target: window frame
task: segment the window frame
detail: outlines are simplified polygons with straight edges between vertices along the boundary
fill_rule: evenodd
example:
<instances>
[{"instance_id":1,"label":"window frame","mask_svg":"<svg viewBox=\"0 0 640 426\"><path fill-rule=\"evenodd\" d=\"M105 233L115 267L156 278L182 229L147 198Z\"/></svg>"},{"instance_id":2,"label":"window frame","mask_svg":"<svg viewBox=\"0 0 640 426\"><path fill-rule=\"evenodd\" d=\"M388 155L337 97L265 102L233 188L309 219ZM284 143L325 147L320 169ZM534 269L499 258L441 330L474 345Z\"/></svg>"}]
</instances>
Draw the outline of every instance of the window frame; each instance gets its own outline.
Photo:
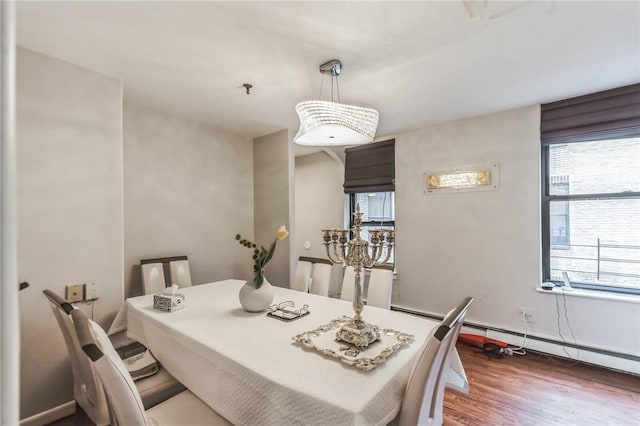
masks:
<instances>
[{"instance_id":1,"label":"window frame","mask_svg":"<svg viewBox=\"0 0 640 426\"><path fill-rule=\"evenodd\" d=\"M608 200L631 199L640 198L640 192L630 191L611 193L575 194L550 195L550 189L551 185L550 164L549 153L551 144L542 145L541 155L542 183L541 205L542 209L542 255L543 281L552 281L558 286L564 285L562 281L551 279L551 252L552 246L551 242L550 227L551 218L550 211L550 205L552 201L598 200ZM617 293L634 294L640 295L640 289L620 286L611 286L594 284L575 281L571 281L571 286L575 288L579 288ZM590 141L576 141L570 143L581 143Z\"/></svg>"},{"instance_id":2,"label":"window frame","mask_svg":"<svg viewBox=\"0 0 640 426\"><path fill-rule=\"evenodd\" d=\"M634 191L614 193L603 193L550 195L549 145L570 144L594 141L608 141L620 139L640 137L640 82L629 85L576 97L541 104L540 109L541 173L542 271L542 279L551 280L550 202L556 201L636 199L640 197L640 192ZM572 282L572 286L610 292L640 294L640 289L618 286L611 286L577 282Z\"/></svg>"}]
</instances>

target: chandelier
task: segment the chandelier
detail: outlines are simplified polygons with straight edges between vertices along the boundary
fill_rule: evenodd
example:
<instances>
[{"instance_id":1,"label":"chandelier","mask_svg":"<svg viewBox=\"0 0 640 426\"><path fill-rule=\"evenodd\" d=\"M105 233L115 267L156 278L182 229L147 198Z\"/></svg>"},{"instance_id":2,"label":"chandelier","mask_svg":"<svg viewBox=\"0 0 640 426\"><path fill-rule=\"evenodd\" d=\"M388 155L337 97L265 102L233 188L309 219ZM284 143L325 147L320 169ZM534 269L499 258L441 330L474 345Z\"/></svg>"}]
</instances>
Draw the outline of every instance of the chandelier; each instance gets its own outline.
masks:
<instances>
[{"instance_id":1,"label":"chandelier","mask_svg":"<svg viewBox=\"0 0 640 426\"><path fill-rule=\"evenodd\" d=\"M334 59L321 65L319 69L321 74L331 74L331 101L314 100L301 102L295 108L300 120L300 128L294 139L299 145L321 146L357 145L372 142L375 136L379 115L376 110L340 103L338 81L342 66L339 60ZM336 86L337 102L333 102L334 88L334 81ZM322 81L321 83L320 95L322 95Z\"/></svg>"}]
</instances>

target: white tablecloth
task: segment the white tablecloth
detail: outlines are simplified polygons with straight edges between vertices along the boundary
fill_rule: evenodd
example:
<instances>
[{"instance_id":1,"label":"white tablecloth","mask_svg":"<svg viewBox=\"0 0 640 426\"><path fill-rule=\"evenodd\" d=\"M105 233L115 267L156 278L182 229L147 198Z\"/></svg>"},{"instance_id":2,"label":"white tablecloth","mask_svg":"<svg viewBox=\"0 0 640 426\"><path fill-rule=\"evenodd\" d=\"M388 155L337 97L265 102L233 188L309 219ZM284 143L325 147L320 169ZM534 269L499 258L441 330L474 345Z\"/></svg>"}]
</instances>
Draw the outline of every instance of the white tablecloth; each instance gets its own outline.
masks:
<instances>
[{"instance_id":1,"label":"white tablecloth","mask_svg":"<svg viewBox=\"0 0 640 426\"><path fill-rule=\"evenodd\" d=\"M374 307L365 307L363 318L368 322L414 335L416 341L393 356L382 366L370 372L363 371L294 344L291 337L315 328L343 315L353 316L352 303L276 287L274 303L292 299L297 307L308 303L311 314L291 322L285 322L259 314L244 313L238 302L238 291L245 281L228 280L180 289L186 296L185 308L172 314L152 310L152 295L128 299L128 336L145 344L166 369L195 394L227 419L237 425L363 425L384 424L393 419L399 409L414 358L431 330L438 322ZM451 364L463 391L466 386L466 377L456 353Z\"/></svg>"}]
</instances>

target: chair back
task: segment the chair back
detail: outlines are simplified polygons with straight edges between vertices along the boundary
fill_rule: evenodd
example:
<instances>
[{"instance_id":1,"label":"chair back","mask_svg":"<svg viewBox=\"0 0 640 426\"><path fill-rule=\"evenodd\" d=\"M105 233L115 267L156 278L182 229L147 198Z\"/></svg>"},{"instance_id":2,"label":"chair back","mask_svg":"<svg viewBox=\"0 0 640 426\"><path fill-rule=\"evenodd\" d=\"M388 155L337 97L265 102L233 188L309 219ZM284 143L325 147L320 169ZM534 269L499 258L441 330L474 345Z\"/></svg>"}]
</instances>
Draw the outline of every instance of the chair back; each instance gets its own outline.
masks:
<instances>
[{"instance_id":1,"label":"chair back","mask_svg":"<svg viewBox=\"0 0 640 426\"><path fill-rule=\"evenodd\" d=\"M151 425L145 414L145 411L138 391L124 364L118 355L105 332L98 324L89 320L81 310L73 310L72 316L79 343L86 357L91 361L104 387L108 402L112 425Z\"/></svg>"},{"instance_id":2,"label":"chair back","mask_svg":"<svg viewBox=\"0 0 640 426\"><path fill-rule=\"evenodd\" d=\"M63 335L71 364L74 386L74 398L92 421L97 425L109 425L109 417L106 399L101 383L94 373L91 363L84 354L78 341L73 322L70 315L76 309L69 302L52 291L47 289L42 292L47 298L54 315Z\"/></svg>"},{"instance_id":3,"label":"chair back","mask_svg":"<svg viewBox=\"0 0 640 426\"><path fill-rule=\"evenodd\" d=\"M408 382L400 413L400 426L411 426L431 424L442 425L442 412L444 396L444 387L446 380L446 372L449 367L449 358L454 346L468 308L473 298L467 297L443 319L442 323L430 334L414 366Z\"/></svg>"},{"instance_id":4,"label":"chair back","mask_svg":"<svg viewBox=\"0 0 640 426\"><path fill-rule=\"evenodd\" d=\"M392 292L393 276L393 270L385 268L374 268L371 269L368 288L366 301L368 306L375 306L387 309L390 309Z\"/></svg>"},{"instance_id":5,"label":"chair back","mask_svg":"<svg viewBox=\"0 0 640 426\"><path fill-rule=\"evenodd\" d=\"M142 282L144 294L152 294L164 291L165 287L165 277L162 263L147 263L141 265L142 275Z\"/></svg>"},{"instance_id":6,"label":"chair back","mask_svg":"<svg viewBox=\"0 0 640 426\"><path fill-rule=\"evenodd\" d=\"M330 264L322 263L315 263L313 269L311 277L311 287L310 292L317 295L328 296L330 287L332 266Z\"/></svg>"},{"instance_id":7,"label":"chair back","mask_svg":"<svg viewBox=\"0 0 640 426\"><path fill-rule=\"evenodd\" d=\"M441 424L443 419L444 388L447 382L447 377L450 370L448 367L455 348L456 343L462 327L469 307L473 300L471 297L465 297L458 306L448 313L443 320L443 324L451 329L451 338L443 360L443 366L438 375L435 396L432 400L430 417L435 424Z\"/></svg>"},{"instance_id":8,"label":"chair back","mask_svg":"<svg viewBox=\"0 0 640 426\"><path fill-rule=\"evenodd\" d=\"M186 259L182 260L178 260L169 262L170 274L171 280L171 284L176 284L181 287L187 287L192 285L189 263L190 262Z\"/></svg>"},{"instance_id":9,"label":"chair back","mask_svg":"<svg viewBox=\"0 0 640 426\"><path fill-rule=\"evenodd\" d=\"M187 255L180 256L175 256L159 258L143 259L140 261L142 274L142 281L144 294L152 294L164 291L166 287L176 284L182 287L192 286L190 269Z\"/></svg>"},{"instance_id":10,"label":"chair back","mask_svg":"<svg viewBox=\"0 0 640 426\"><path fill-rule=\"evenodd\" d=\"M294 276L291 285L291 289L307 293L309 290L310 278L311 280L312 263L307 261L297 260Z\"/></svg>"},{"instance_id":11,"label":"chair back","mask_svg":"<svg viewBox=\"0 0 640 426\"><path fill-rule=\"evenodd\" d=\"M344 271L340 296L340 299L353 302L354 301L355 283L355 269L351 266L347 266ZM360 285L363 292L364 290L364 286L365 274L363 270L360 276Z\"/></svg>"},{"instance_id":12,"label":"chair back","mask_svg":"<svg viewBox=\"0 0 640 426\"><path fill-rule=\"evenodd\" d=\"M442 367L448 345L452 335L449 328L440 325L431 332L413 368L406 389L401 408L399 426L406 426L429 425L432 399L436 391L439 371Z\"/></svg>"}]
</instances>

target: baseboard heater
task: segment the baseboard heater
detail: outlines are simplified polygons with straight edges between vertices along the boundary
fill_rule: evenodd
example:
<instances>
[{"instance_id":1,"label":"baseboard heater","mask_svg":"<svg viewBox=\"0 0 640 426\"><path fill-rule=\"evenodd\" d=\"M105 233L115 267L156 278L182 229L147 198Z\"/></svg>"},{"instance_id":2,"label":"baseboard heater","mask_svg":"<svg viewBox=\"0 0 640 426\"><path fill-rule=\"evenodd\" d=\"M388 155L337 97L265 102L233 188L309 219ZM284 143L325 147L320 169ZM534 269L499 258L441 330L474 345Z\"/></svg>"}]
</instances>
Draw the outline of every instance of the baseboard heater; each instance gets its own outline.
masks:
<instances>
[{"instance_id":1,"label":"baseboard heater","mask_svg":"<svg viewBox=\"0 0 640 426\"><path fill-rule=\"evenodd\" d=\"M543 342L572 348L597 353L604 355L640 362L640 356L613 351L576 344L569 342L565 342L558 340L527 334L527 339L535 340ZM466 327L481 330L485 332L490 331L524 337L524 333L514 331L500 328L492 327L480 324L465 321L463 325ZM410 314L436 320L441 321L444 317L440 315L436 315L392 305L391 310Z\"/></svg>"}]
</instances>

